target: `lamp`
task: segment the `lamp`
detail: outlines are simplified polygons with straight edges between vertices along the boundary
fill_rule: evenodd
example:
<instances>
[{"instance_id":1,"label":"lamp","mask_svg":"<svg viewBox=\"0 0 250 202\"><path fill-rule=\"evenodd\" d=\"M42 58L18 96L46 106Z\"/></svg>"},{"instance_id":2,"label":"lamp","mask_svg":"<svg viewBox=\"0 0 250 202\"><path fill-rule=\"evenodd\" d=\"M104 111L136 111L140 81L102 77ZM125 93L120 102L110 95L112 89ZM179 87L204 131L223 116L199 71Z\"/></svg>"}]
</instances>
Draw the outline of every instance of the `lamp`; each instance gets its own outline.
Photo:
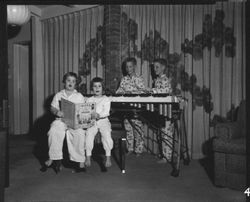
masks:
<instances>
[{"instance_id":1,"label":"lamp","mask_svg":"<svg viewBox=\"0 0 250 202\"><path fill-rule=\"evenodd\" d=\"M19 26L28 22L30 18L30 11L28 6L24 5L7 5L7 14L8 24L15 25L19 25Z\"/></svg>"}]
</instances>

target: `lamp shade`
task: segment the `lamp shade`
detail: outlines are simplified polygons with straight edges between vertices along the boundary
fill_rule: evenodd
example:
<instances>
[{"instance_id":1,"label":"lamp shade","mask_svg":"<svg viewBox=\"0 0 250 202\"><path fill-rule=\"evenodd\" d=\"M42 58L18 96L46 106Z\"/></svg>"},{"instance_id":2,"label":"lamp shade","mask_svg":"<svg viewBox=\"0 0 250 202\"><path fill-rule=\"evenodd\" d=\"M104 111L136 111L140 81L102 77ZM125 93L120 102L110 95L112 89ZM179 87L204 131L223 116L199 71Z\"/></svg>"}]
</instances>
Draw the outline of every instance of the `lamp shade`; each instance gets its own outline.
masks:
<instances>
[{"instance_id":1,"label":"lamp shade","mask_svg":"<svg viewBox=\"0 0 250 202\"><path fill-rule=\"evenodd\" d=\"M8 5L7 8L7 14L8 24L15 25L20 25L24 24L28 22L30 18L30 11L28 6L24 5Z\"/></svg>"}]
</instances>

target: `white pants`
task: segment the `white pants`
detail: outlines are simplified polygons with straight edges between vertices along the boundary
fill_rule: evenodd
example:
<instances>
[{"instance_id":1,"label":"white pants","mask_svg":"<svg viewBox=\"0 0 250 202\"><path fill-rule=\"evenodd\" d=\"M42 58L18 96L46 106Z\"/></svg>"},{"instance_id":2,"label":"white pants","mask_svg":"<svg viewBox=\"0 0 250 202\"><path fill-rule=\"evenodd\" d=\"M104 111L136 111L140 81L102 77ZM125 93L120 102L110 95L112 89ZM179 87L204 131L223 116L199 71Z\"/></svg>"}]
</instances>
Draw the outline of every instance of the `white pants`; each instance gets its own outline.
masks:
<instances>
[{"instance_id":1,"label":"white pants","mask_svg":"<svg viewBox=\"0 0 250 202\"><path fill-rule=\"evenodd\" d=\"M70 158L71 161L80 162L85 162L85 131L82 129L80 128L75 130L71 129L67 130L66 134L67 140L68 149Z\"/></svg>"},{"instance_id":2,"label":"white pants","mask_svg":"<svg viewBox=\"0 0 250 202\"><path fill-rule=\"evenodd\" d=\"M59 119L58 119L54 121L53 121L51 125L50 129L48 133L49 153L49 158L52 160L59 160L63 159L63 151L62 153L64 139L67 131L67 142L70 158L73 161L80 162L84 162L85 160L85 152L84 148L85 138L85 131L81 129L74 130L72 129L68 129L65 123L63 122Z\"/></svg>"},{"instance_id":3,"label":"white pants","mask_svg":"<svg viewBox=\"0 0 250 202\"><path fill-rule=\"evenodd\" d=\"M94 139L98 131L99 130L101 134L101 138L104 150L105 150L106 154L106 156L111 156L111 151L113 147L113 141L111 135L111 125L109 120L107 119L109 118L104 118L106 119L101 119L97 121L95 125L87 130L86 137L86 154L87 156L91 156L94 144Z\"/></svg>"}]
</instances>

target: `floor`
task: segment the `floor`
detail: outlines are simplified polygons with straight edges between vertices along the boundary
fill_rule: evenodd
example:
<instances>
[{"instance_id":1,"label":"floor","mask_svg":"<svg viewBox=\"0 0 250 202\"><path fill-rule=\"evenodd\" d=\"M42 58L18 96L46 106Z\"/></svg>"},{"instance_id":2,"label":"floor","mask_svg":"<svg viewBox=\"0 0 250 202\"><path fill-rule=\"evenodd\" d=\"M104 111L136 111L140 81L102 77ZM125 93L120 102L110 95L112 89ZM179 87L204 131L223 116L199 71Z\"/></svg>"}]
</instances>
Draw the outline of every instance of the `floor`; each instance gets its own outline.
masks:
<instances>
[{"instance_id":1,"label":"floor","mask_svg":"<svg viewBox=\"0 0 250 202\"><path fill-rule=\"evenodd\" d=\"M92 166L88 168L86 173L72 173L72 168L66 166L58 175L51 168L46 172L41 172L39 160L34 154L34 149L37 143L24 136L12 138L10 142L10 185L5 191L5 202L54 202L56 201L65 202L143 202L148 201L161 202L165 201L174 202L245 202L244 192L232 190L227 188L219 188L214 186L201 162L197 160L192 160L188 166L182 164L179 177L174 177L170 176L171 168L170 164L156 164L157 159L153 155L145 154L140 157L130 155L126 157L126 173L122 174L115 160L112 159L113 166L104 172L96 161L92 161Z\"/></svg>"}]
</instances>

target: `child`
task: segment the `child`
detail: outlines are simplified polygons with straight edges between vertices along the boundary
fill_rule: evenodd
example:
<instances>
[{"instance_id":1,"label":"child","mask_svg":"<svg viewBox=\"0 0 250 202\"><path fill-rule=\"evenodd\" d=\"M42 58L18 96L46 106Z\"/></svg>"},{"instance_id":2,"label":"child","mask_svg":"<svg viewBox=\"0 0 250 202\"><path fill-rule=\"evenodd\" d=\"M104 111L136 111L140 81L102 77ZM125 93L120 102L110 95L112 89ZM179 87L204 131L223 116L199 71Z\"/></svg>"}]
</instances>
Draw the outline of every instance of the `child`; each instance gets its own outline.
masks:
<instances>
[{"instance_id":1,"label":"child","mask_svg":"<svg viewBox=\"0 0 250 202\"><path fill-rule=\"evenodd\" d=\"M171 94L172 92L172 88L171 79L166 76L168 75L165 74L167 63L168 62L164 59L160 58L159 59L155 59L153 62L154 68L155 73L157 77L154 81L154 88L152 88L153 93L167 93ZM172 150L171 147L165 142L173 142L173 129L174 131L173 123L170 122L172 121L166 121L165 125L166 124L164 129L162 130L166 133L161 135L164 141L162 141L162 152L165 158L163 158L157 163L163 163L167 161L171 161L172 154Z\"/></svg>"},{"instance_id":2,"label":"child","mask_svg":"<svg viewBox=\"0 0 250 202\"><path fill-rule=\"evenodd\" d=\"M102 143L105 151L106 153L106 157L105 166L110 168L111 164L111 151L113 147L113 141L111 137L111 124L108 118L110 111L110 107L111 103L108 97L107 96L102 94L103 92L103 79L98 77L96 77L92 79L91 83L91 87L93 90L94 96L90 97L87 101L88 102L95 102L96 104L96 112L92 114L92 118L96 119L96 124L88 129L86 135L86 158L85 165L90 167L91 163L91 156L94 143L94 139L98 131L99 130L101 134Z\"/></svg>"},{"instance_id":3,"label":"child","mask_svg":"<svg viewBox=\"0 0 250 202\"><path fill-rule=\"evenodd\" d=\"M171 82L172 82L171 78L170 78L165 74L167 63L168 62L164 59L158 58L160 59L155 59L153 62L155 74L156 74L156 78L154 81L154 88L152 88L153 93L162 93L171 94L172 92L172 86Z\"/></svg>"},{"instance_id":4,"label":"child","mask_svg":"<svg viewBox=\"0 0 250 202\"><path fill-rule=\"evenodd\" d=\"M120 85L116 92L118 94L129 94L134 93L139 94L144 93L146 92L146 88L144 83L144 79L140 76L139 76L135 73L136 65L137 63L135 58L127 58L126 61L126 71L127 75L122 78L120 84ZM135 152L137 156L141 156L139 155L143 152L144 146L144 132L143 125L142 121L137 118L133 118L129 120L133 123L135 127L134 129L128 119L124 119L124 125L127 135L126 134L127 144L128 154Z\"/></svg>"},{"instance_id":5,"label":"child","mask_svg":"<svg viewBox=\"0 0 250 202\"><path fill-rule=\"evenodd\" d=\"M48 167L53 166L57 174L60 170L60 166L63 155L62 151L64 139L67 131L67 142L71 161L79 162L79 168L84 168L85 156L84 143L85 145L85 131L80 128L75 130L71 129L68 129L66 125L61 119L64 115L60 108L60 104L61 98L68 100L75 103L83 103L85 100L81 93L78 93L75 89L77 77L77 73L69 72L63 76L64 89L59 92L55 94L51 104L51 112L57 117L55 121L52 122L50 129L48 133L49 153L49 159L44 163Z\"/></svg>"}]
</instances>

